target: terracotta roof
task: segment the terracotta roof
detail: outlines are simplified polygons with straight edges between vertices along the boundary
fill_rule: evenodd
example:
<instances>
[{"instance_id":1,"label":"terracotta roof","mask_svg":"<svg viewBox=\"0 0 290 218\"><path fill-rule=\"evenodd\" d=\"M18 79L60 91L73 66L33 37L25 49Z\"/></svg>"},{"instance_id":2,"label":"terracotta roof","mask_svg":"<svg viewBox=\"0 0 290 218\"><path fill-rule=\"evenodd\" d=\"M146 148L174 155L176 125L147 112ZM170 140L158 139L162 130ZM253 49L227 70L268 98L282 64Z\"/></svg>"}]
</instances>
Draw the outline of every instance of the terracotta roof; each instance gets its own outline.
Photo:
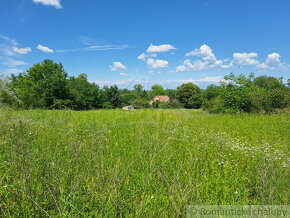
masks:
<instances>
[{"instance_id":1,"label":"terracotta roof","mask_svg":"<svg viewBox=\"0 0 290 218\"><path fill-rule=\"evenodd\" d=\"M168 102L169 101L169 97L167 96L155 96L153 100L155 101L156 100L160 100L162 102Z\"/></svg>"}]
</instances>

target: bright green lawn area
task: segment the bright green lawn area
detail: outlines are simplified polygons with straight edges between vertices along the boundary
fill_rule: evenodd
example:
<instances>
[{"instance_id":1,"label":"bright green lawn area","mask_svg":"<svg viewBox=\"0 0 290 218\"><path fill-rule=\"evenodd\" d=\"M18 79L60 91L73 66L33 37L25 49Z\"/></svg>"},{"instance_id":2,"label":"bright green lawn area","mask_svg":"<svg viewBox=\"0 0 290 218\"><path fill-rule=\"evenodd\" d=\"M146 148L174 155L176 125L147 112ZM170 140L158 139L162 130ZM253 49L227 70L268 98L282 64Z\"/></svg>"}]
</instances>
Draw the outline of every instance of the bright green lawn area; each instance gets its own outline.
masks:
<instances>
[{"instance_id":1,"label":"bright green lawn area","mask_svg":"<svg viewBox=\"0 0 290 218\"><path fill-rule=\"evenodd\" d=\"M289 150L290 134L290 115L285 114L263 115L213 115L194 110L139 110L133 111L111 110L85 111L86 112L37 110L25 111L1 111L0 118L0 214L8 216L94 216L170 216L185 215L186 205L195 204L290 204L290 154Z\"/></svg>"}]
</instances>

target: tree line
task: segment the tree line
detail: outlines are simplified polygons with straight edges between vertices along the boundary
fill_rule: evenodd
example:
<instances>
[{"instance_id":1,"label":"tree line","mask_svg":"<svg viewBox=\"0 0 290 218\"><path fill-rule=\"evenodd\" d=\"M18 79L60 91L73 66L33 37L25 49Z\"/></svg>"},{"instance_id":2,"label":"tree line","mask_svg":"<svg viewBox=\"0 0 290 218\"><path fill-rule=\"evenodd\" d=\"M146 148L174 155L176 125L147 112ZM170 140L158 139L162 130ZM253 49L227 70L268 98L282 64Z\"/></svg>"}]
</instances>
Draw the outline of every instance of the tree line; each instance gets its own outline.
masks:
<instances>
[{"instance_id":1,"label":"tree line","mask_svg":"<svg viewBox=\"0 0 290 218\"><path fill-rule=\"evenodd\" d=\"M25 72L9 77L0 77L0 107L9 107L23 109L71 109L75 110L106 109L120 108L126 105L132 105L136 108L148 108L152 107L157 108L201 108L210 112L219 113L259 112L273 112L280 109L284 109L289 107L290 94L289 81L287 85L283 83L282 78L278 78L265 76L254 77L254 73L249 76L231 74L224 77L224 80L218 85L210 85L204 90L200 89L197 85L190 83L183 84L176 89L165 89L160 85L154 84L150 90L145 90L142 84L134 85L133 90L125 89L119 89L116 85L100 87L97 84L89 82L86 74L81 74L76 77L67 75L61 63L55 63L51 60L44 60L43 62L37 63ZM170 101L164 103L157 101L150 105L149 102L154 96L165 95L169 96Z\"/></svg>"}]
</instances>

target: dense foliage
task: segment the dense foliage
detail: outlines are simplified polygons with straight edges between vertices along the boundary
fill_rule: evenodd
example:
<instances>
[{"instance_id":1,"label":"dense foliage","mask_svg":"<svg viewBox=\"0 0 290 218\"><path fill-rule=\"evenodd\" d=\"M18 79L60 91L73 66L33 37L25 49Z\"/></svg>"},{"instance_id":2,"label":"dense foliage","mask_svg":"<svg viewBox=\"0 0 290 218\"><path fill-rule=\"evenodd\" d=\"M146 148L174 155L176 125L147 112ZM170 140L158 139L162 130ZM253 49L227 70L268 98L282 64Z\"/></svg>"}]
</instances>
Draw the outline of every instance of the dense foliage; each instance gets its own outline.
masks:
<instances>
[{"instance_id":1,"label":"dense foliage","mask_svg":"<svg viewBox=\"0 0 290 218\"><path fill-rule=\"evenodd\" d=\"M289 87L283 84L282 78L263 76L256 77L252 74L248 77L241 75L236 76L232 73L224 78L220 85L209 85L205 90L201 90L198 86L192 83L183 84L175 90L173 89L165 89L160 85L156 84L152 86L151 90L145 90L142 84L136 84L132 90L124 89L119 89L116 85L100 88L97 84L89 82L86 74L81 74L76 77L71 77L65 72L61 63L57 64L50 60L45 60L41 63L37 63L25 72L18 75L12 75L11 79L0 77L0 106L9 106L27 109L39 108L44 109L63 109L86 110L100 108L109 109L118 108L128 105L132 105L136 108L178 108L182 107L195 109L202 108L211 112L220 113L263 112L272 112L278 109L288 108L290 97ZM170 97L170 102L154 102L151 106L148 101L159 95L166 95Z\"/></svg>"},{"instance_id":2,"label":"dense foliage","mask_svg":"<svg viewBox=\"0 0 290 218\"><path fill-rule=\"evenodd\" d=\"M0 74L0 109L1 107L10 106L17 106L19 102L15 94L12 90L9 85L9 78L4 76Z\"/></svg>"},{"instance_id":3,"label":"dense foliage","mask_svg":"<svg viewBox=\"0 0 290 218\"><path fill-rule=\"evenodd\" d=\"M253 112L272 112L277 109L281 109L289 107L290 95L290 89L284 85L281 78L277 79L277 78L265 76L261 76L254 78L254 75L252 74L248 77L241 75L235 76L232 72L229 76L225 76L225 80L220 86L210 85L203 93L203 108L204 108L212 112L221 113L219 112L226 113Z\"/></svg>"}]
</instances>

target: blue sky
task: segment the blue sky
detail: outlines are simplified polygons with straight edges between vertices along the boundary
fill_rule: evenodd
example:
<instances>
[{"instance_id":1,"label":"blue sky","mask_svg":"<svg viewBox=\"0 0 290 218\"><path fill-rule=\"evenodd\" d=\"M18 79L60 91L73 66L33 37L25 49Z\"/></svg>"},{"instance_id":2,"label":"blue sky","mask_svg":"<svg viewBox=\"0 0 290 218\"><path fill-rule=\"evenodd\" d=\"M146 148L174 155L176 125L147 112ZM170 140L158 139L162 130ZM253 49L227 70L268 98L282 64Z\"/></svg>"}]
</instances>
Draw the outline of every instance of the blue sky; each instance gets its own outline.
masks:
<instances>
[{"instance_id":1,"label":"blue sky","mask_svg":"<svg viewBox=\"0 0 290 218\"><path fill-rule=\"evenodd\" d=\"M76 76L81 73L86 73L90 81L96 82L102 86L116 84L122 88L132 88L133 84L142 83L147 88L157 83L167 88L175 88L179 85L186 82L193 82L204 88L210 83L216 83L231 72L248 74L253 71L256 75L283 76L286 82L290 75L290 1L285 0L145 0L8 0L0 0L0 73L7 75L24 71L36 63L48 58L58 62L62 62L68 74Z\"/></svg>"}]
</instances>

